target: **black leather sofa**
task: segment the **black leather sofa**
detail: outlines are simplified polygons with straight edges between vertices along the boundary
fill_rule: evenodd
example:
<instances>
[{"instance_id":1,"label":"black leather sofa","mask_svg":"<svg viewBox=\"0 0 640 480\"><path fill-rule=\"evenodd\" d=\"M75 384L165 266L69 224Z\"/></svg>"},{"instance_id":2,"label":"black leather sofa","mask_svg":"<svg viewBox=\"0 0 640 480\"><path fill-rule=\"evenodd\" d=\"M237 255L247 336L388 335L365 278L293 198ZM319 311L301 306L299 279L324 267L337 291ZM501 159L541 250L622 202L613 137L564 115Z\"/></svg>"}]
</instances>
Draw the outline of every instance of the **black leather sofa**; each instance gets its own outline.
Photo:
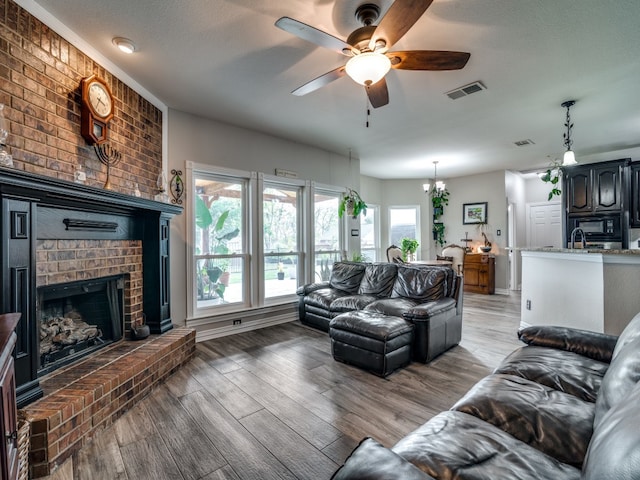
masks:
<instances>
[{"instance_id":1,"label":"black leather sofa","mask_svg":"<svg viewBox=\"0 0 640 480\"><path fill-rule=\"evenodd\" d=\"M401 318L413 324L413 340L410 352L413 360L427 362L444 351L458 344L461 339L463 299L463 277L449 267L400 265L388 263L335 262L328 281L304 285L298 288L299 302L299 318L302 323L328 332L331 320L344 313L362 310Z\"/></svg>"},{"instance_id":2,"label":"black leather sofa","mask_svg":"<svg viewBox=\"0 0 640 480\"><path fill-rule=\"evenodd\" d=\"M332 479L438 479L475 480L538 479L631 480L640 478L640 316L638 313L619 337L560 327L530 327L519 332L520 339L527 344L509 355L493 373L480 381L448 411L440 413L388 449L370 438L363 440Z\"/></svg>"}]
</instances>

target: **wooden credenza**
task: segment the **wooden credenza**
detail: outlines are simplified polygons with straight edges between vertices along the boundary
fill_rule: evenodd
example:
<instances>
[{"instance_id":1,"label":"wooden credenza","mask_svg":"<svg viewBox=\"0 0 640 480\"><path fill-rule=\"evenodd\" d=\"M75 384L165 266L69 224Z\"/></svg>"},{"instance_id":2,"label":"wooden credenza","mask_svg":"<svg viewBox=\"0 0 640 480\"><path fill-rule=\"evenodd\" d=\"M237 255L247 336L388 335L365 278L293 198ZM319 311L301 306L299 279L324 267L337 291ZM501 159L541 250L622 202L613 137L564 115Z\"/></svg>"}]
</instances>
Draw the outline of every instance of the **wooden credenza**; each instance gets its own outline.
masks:
<instances>
[{"instance_id":1,"label":"wooden credenza","mask_svg":"<svg viewBox=\"0 0 640 480\"><path fill-rule=\"evenodd\" d=\"M464 292L487 294L495 294L495 257L489 254L475 253L465 254L464 267Z\"/></svg>"},{"instance_id":2,"label":"wooden credenza","mask_svg":"<svg viewBox=\"0 0 640 480\"><path fill-rule=\"evenodd\" d=\"M0 478L10 480L17 479L18 470L17 414L16 401L16 389L13 352L17 337L14 331L20 317L20 313L0 314L0 401L2 402L0 412L0 426L2 427L3 447L0 451Z\"/></svg>"}]
</instances>

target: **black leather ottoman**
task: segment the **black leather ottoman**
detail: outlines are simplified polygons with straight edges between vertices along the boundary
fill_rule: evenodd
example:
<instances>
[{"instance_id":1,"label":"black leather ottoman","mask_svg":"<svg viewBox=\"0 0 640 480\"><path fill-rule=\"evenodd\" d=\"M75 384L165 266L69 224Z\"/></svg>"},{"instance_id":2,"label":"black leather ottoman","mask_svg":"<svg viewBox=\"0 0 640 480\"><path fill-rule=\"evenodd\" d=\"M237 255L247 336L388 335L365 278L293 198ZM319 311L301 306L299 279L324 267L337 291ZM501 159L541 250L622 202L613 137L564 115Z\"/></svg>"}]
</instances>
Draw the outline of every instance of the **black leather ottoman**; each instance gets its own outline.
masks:
<instances>
[{"instance_id":1,"label":"black leather ottoman","mask_svg":"<svg viewBox=\"0 0 640 480\"><path fill-rule=\"evenodd\" d=\"M411 346L413 338L413 324L399 317L389 316L376 312L359 310L341 314L332 319L330 323L330 333L333 357L336 360L363 368L383 377L388 375L395 370L410 363L411 357Z\"/></svg>"}]
</instances>

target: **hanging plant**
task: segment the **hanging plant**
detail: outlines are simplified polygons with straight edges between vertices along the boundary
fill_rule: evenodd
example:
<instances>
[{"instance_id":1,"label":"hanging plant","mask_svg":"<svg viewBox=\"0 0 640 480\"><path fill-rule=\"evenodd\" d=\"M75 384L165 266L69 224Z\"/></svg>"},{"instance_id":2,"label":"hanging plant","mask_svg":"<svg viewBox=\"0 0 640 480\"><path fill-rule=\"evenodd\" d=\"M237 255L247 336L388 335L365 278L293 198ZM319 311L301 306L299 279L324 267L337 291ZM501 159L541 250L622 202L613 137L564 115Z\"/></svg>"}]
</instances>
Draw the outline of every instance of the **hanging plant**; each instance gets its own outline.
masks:
<instances>
[{"instance_id":1,"label":"hanging plant","mask_svg":"<svg viewBox=\"0 0 640 480\"><path fill-rule=\"evenodd\" d=\"M348 188L348 192L344 193L339 205L338 210L339 217L342 218L345 212L355 219L362 213L366 216L367 205L360 196L357 191Z\"/></svg>"},{"instance_id":2,"label":"hanging plant","mask_svg":"<svg viewBox=\"0 0 640 480\"><path fill-rule=\"evenodd\" d=\"M431 192L431 199L433 210L433 219L436 220L443 215L444 206L448 204L449 191L446 189L440 189L434 188Z\"/></svg>"},{"instance_id":3,"label":"hanging plant","mask_svg":"<svg viewBox=\"0 0 640 480\"><path fill-rule=\"evenodd\" d=\"M556 158L551 163L549 167L544 174L540 177L543 182L551 184L552 188L548 196L548 200L551 201L554 196L560 197L562 192L558 187L559 187L560 178L561 174L561 165L560 160Z\"/></svg>"},{"instance_id":4,"label":"hanging plant","mask_svg":"<svg viewBox=\"0 0 640 480\"><path fill-rule=\"evenodd\" d=\"M445 245L446 241L445 236L445 227L444 223L433 222L433 238L436 244L440 246L441 248Z\"/></svg>"}]
</instances>

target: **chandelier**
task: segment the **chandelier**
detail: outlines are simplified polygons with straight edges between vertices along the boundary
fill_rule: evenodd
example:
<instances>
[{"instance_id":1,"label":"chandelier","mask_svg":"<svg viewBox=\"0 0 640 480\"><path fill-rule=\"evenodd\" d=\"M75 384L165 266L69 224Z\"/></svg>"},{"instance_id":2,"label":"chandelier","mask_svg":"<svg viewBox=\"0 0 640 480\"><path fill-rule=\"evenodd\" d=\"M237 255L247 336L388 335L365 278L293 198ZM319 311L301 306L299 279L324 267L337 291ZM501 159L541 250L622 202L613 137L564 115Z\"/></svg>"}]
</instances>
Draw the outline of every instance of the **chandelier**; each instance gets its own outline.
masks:
<instances>
[{"instance_id":1,"label":"chandelier","mask_svg":"<svg viewBox=\"0 0 640 480\"><path fill-rule=\"evenodd\" d=\"M445 189L445 183L442 181L438 181L437 178L437 167L438 161L433 161L434 167L434 187L436 192L444 191ZM428 193L431 187L431 183L425 183L424 182L423 187L425 193Z\"/></svg>"}]
</instances>

